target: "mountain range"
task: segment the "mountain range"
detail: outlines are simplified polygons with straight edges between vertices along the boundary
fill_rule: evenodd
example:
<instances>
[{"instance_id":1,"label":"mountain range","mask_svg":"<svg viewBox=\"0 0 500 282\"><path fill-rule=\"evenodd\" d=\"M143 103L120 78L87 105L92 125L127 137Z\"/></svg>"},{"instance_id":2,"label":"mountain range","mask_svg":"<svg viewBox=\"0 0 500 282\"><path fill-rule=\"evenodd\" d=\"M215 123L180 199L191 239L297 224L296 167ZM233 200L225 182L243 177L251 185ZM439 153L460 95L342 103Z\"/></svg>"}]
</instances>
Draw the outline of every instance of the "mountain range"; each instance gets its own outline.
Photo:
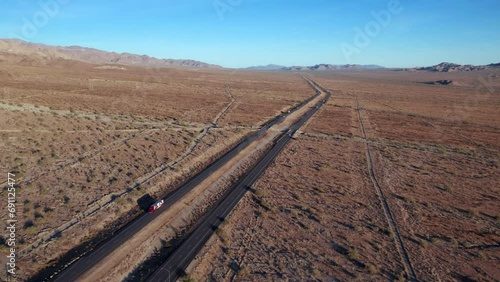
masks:
<instances>
[{"instance_id":1,"label":"mountain range","mask_svg":"<svg viewBox=\"0 0 500 282\"><path fill-rule=\"evenodd\" d=\"M248 70L255 70L272 71L281 70L287 67L284 66L272 64L268 64L270 65L262 66L253 66L245 68L243 69Z\"/></svg>"},{"instance_id":2,"label":"mountain range","mask_svg":"<svg viewBox=\"0 0 500 282\"><path fill-rule=\"evenodd\" d=\"M452 63L444 62L433 66L425 67L419 67L407 69L404 70L411 71L416 71L439 72L457 72L478 71L485 70L489 68L491 68L500 67L500 63L485 65L478 65L480 66L472 65L461 65Z\"/></svg>"},{"instance_id":3,"label":"mountain range","mask_svg":"<svg viewBox=\"0 0 500 282\"><path fill-rule=\"evenodd\" d=\"M176 67L222 69L221 66L193 60L161 59L145 55L140 55L128 53L119 53L78 46L53 46L36 43L32 43L17 39L0 39L0 62L6 62L19 65L39 65L62 60L69 62L77 61L94 64L107 65L111 64L150 67ZM361 70L384 69L384 67L377 65L364 65L348 64L344 65L324 64L319 64L312 66L294 66L288 67L280 65L271 64L264 66L256 66L244 68L245 70L268 71L317 71L340 70ZM471 65L462 65L444 62L437 65L426 67L421 67L401 69L395 70L423 72L453 72L476 71L500 67L500 63L479 66Z\"/></svg>"},{"instance_id":4,"label":"mountain range","mask_svg":"<svg viewBox=\"0 0 500 282\"><path fill-rule=\"evenodd\" d=\"M28 42L17 39L0 39L0 61L5 60L6 54L15 55L19 61L15 62L15 58L10 58L15 63L33 65L46 63L55 60L75 60L95 64L113 64L156 67L180 67L203 68L223 68L220 66L192 60L159 59L145 55L139 55L127 53L123 53L109 52L96 49L77 46L71 46L67 47L59 46L53 46L42 44Z\"/></svg>"},{"instance_id":5,"label":"mountain range","mask_svg":"<svg viewBox=\"0 0 500 282\"><path fill-rule=\"evenodd\" d=\"M322 64L317 64L319 65L309 66L294 66L286 68L283 69L285 70L296 71L314 71L333 70L337 70L358 69L383 69L384 67L376 65L360 65L350 64L342 65Z\"/></svg>"},{"instance_id":6,"label":"mountain range","mask_svg":"<svg viewBox=\"0 0 500 282\"><path fill-rule=\"evenodd\" d=\"M383 69L384 67L376 65L349 65L351 64L343 65L323 64L319 64L312 66L295 66L289 67L271 64L266 66L256 66L245 68L247 70L264 70L271 71L269 70L277 71L275 70L294 71L317 71L336 70L359 69Z\"/></svg>"}]
</instances>

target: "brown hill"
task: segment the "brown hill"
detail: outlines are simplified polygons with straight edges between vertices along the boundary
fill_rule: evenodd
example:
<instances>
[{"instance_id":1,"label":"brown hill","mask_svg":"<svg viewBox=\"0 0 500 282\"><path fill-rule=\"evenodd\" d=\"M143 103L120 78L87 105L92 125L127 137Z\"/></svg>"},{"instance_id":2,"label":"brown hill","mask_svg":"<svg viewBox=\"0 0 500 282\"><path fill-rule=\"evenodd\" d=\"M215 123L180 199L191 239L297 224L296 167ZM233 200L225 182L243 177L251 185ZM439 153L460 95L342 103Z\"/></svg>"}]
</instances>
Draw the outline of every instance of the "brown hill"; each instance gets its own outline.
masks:
<instances>
[{"instance_id":1,"label":"brown hill","mask_svg":"<svg viewBox=\"0 0 500 282\"><path fill-rule=\"evenodd\" d=\"M223 68L220 66L192 60L160 59L144 55L139 55L127 53L123 53L109 52L96 49L77 46L71 46L67 47L59 46L52 46L43 44L31 43L16 39L0 39L0 62L5 61L18 64L29 65L45 64L54 60L76 60L96 64L114 64L157 67L180 67L203 68Z\"/></svg>"},{"instance_id":2,"label":"brown hill","mask_svg":"<svg viewBox=\"0 0 500 282\"><path fill-rule=\"evenodd\" d=\"M411 71L419 71L440 72L455 72L474 71L478 71L488 69L488 66L484 66L464 65L455 64L453 63L444 62L437 65L426 67L420 67L409 69L406 70Z\"/></svg>"}]
</instances>

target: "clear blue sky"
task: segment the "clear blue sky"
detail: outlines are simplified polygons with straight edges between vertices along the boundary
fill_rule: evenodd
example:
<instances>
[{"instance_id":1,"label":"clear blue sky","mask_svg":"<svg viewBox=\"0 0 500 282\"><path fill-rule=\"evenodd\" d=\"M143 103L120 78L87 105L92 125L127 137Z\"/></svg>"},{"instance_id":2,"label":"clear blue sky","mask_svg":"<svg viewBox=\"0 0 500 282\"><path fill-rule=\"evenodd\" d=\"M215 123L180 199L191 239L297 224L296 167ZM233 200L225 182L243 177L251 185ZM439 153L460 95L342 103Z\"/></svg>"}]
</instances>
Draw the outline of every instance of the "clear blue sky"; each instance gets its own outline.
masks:
<instances>
[{"instance_id":1,"label":"clear blue sky","mask_svg":"<svg viewBox=\"0 0 500 282\"><path fill-rule=\"evenodd\" d=\"M355 44L356 28L364 30L367 25L375 20L372 11L388 10L388 5L392 0L198 0L187 1L153 0L148 1L114 0L1 0L0 5L0 38L17 37L28 41L57 45L78 45L112 51L145 54L162 58L193 59L230 67L241 67L271 63L285 65L312 65L320 63L342 64L346 63L375 64L392 67L406 67L431 65L444 61L466 64L487 64L500 61L500 0L400 0L402 11L391 14L391 20L378 31L374 25L367 44ZM357 51L346 57L341 46L355 47ZM44 10L40 3L52 3L52 9Z\"/></svg>"}]
</instances>

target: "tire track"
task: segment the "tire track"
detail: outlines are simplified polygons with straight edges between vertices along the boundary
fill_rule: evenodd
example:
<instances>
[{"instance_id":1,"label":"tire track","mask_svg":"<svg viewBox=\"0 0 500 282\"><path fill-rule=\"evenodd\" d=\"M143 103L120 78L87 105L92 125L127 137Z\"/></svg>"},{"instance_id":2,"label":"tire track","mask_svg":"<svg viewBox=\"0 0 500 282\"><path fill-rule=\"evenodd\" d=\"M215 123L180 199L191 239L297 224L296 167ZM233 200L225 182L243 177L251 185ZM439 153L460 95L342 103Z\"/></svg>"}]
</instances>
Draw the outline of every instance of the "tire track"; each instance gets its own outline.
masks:
<instances>
[{"instance_id":1,"label":"tire track","mask_svg":"<svg viewBox=\"0 0 500 282\"><path fill-rule=\"evenodd\" d=\"M229 110L233 105L236 101L236 99L231 93L227 84L225 86L225 92L232 101L217 114L209 125L205 127L199 135L193 141L188 149L184 153L183 155L173 162L171 166L174 166L183 161L193 153L201 141L208 135L210 130L217 127L220 120Z\"/></svg>"},{"instance_id":2,"label":"tire track","mask_svg":"<svg viewBox=\"0 0 500 282\"><path fill-rule=\"evenodd\" d=\"M235 103L237 99L235 97L231 92L229 88L229 86L226 82L225 87L225 92L230 99L231 101L214 119L211 123L215 126L217 126L219 122Z\"/></svg>"},{"instance_id":3,"label":"tire track","mask_svg":"<svg viewBox=\"0 0 500 282\"><path fill-rule=\"evenodd\" d=\"M394 235L394 240L399 253L401 257L401 261L405 270L407 276L410 281L418 281L416 274L412 265L407 251L405 247L397 226L396 222L391 212L389 205L385 196L375 175L374 168L371 151L368 142L365 142L368 169L370 177L374 185L374 187L383 207L384 214L388 223L389 227ZM361 116L359 100L356 96L356 110L362 133L364 139L367 140L366 130Z\"/></svg>"}]
</instances>

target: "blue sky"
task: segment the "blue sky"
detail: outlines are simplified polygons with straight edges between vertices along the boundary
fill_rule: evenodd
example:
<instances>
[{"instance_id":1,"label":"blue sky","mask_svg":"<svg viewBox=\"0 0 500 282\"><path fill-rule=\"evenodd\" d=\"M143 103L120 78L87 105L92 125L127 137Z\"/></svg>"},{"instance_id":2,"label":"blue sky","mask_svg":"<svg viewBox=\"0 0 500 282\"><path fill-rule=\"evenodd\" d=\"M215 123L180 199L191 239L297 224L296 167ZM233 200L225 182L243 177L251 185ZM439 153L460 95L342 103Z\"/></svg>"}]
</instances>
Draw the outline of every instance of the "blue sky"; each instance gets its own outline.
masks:
<instances>
[{"instance_id":1,"label":"blue sky","mask_svg":"<svg viewBox=\"0 0 500 282\"><path fill-rule=\"evenodd\" d=\"M1 0L0 5L0 38L10 38L15 37L29 41L57 45L78 45L111 51L144 54L162 58L193 59L230 67L241 67L271 63L285 65L312 65L321 63L342 64L376 64L391 67L406 67L431 65L446 61L464 64L487 64L500 61L500 0L444 0L436 1L414 0L236 0L204 0L180 1L160 0L142 1L120 0ZM372 12L390 16L377 21ZM358 40L364 36L369 40Z\"/></svg>"}]
</instances>

